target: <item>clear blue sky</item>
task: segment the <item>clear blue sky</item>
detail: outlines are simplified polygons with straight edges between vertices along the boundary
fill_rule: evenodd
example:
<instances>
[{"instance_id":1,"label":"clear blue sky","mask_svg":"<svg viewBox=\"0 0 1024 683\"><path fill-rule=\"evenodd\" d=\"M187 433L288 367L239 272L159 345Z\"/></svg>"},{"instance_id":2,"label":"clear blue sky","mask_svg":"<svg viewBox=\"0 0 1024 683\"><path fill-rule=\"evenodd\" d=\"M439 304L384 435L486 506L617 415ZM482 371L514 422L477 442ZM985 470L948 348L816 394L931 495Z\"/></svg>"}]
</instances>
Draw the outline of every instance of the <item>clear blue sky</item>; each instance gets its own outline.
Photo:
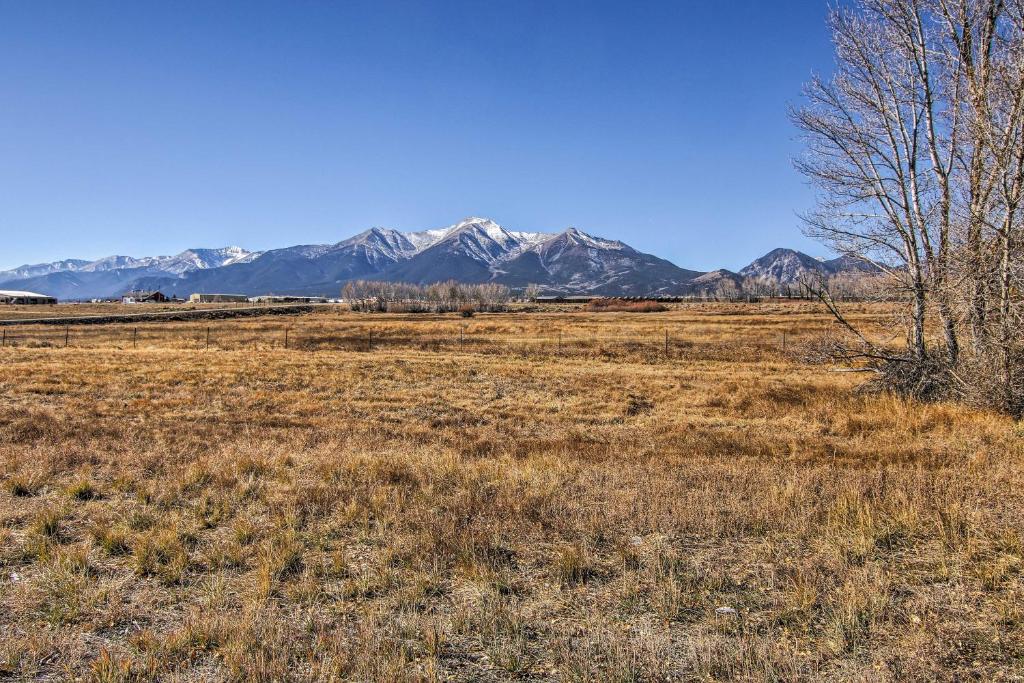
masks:
<instances>
[{"instance_id":1,"label":"clear blue sky","mask_svg":"<svg viewBox=\"0 0 1024 683\"><path fill-rule=\"evenodd\" d=\"M823 254L825 250L801 235L796 213L811 206L812 194L790 164L800 145L785 113L812 71L829 72L832 62L823 2L740 0L731 2L562 0L382 0L198 2L0 0L0 268L70 257L175 253L189 247L237 245L256 249L339 240L374 224L410 230L447 225L469 215L486 215L511 228L557 230L572 225L601 236L617 238L690 268L739 267L777 245Z\"/></svg>"}]
</instances>

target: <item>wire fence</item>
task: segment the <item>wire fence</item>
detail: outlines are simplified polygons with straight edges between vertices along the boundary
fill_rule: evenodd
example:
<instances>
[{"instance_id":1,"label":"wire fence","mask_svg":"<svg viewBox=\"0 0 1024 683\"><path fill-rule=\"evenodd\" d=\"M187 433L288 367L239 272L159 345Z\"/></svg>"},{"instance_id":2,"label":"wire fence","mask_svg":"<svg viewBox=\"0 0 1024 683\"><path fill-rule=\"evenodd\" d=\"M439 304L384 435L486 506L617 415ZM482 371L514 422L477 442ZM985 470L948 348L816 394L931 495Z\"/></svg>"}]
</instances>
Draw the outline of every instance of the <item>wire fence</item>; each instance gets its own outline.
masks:
<instances>
[{"instance_id":1,"label":"wire fence","mask_svg":"<svg viewBox=\"0 0 1024 683\"><path fill-rule=\"evenodd\" d=\"M407 327L360 327L334 328L317 325L120 325L0 327L0 348L60 349L65 348L116 351L149 349L231 351L243 350L338 351L370 353L391 350L408 350L443 353L536 354L575 356L639 356L651 359L722 359L734 357L740 349L747 355L772 356L792 349L796 340L784 330L724 339L692 338L679 329L645 330L631 334L610 334L606 331L561 329L523 334L500 333L463 326L417 330Z\"/></svg>"}]
</instances>

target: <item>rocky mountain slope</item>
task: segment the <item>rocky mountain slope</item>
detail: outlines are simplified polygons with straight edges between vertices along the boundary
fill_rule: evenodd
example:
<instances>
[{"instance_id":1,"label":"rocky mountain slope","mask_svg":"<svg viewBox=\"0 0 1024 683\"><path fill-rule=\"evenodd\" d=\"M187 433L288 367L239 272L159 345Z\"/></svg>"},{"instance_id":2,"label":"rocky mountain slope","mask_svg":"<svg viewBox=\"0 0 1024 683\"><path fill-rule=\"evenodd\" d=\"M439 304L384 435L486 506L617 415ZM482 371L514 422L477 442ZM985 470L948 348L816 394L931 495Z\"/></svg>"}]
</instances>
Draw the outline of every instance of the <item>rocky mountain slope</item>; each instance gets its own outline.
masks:
<instances>
[{"instance_id":1,"label":"rocky mountain slope","mask_svg":"<svg viewBox=\"0 0 1024 683\"><path fill-rule=\"evenodd\" d=\"M845 272L868 272L874 269L870 264L849 256L842 256L829 260L819 260L804 253L790 249L778 248L767 253L739 271L738 275L742 278L750 277L770 282L789 285L797 284L809 277L826 277Z\"/></svg>"}]
</instances>

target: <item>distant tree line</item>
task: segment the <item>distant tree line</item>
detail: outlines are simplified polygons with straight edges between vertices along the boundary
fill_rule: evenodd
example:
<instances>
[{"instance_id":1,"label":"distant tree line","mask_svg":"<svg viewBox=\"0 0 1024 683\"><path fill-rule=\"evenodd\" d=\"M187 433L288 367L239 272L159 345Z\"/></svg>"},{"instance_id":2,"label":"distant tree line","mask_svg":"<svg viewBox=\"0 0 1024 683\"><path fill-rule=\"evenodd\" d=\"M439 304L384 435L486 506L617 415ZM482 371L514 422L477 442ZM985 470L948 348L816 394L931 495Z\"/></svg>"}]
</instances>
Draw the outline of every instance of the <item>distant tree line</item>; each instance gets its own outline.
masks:
<instances>
[{"instance_id":1,"label":"distant tree line","mask_svg":"<svg viewBox=\"0 0 1024 683\"><path fill-rule=\"evenodd\" d=\"M459 283L454 280L425 285L397 282L366 280L348 282L342 289L342 298L356 311L397 312L451 312L464 310L468 307L481 312L503 311L512 296L509 288L502 285L490 283L474 284Z\"/></svg>"}]
</instances>

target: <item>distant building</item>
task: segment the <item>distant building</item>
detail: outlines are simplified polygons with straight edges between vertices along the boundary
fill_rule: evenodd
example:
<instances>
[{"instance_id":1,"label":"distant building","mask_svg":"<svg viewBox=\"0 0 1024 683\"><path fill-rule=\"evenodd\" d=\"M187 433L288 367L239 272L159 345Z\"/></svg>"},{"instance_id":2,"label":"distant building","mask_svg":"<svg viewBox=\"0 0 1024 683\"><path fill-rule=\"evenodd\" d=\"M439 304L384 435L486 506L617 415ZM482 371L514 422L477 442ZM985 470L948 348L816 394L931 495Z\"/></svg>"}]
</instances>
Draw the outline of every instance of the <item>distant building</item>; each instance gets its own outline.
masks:
<instances>
[{"instance_id":1,"label":"distant building","mask_svg":"<svg viewBox=\"0 0 1024 683\"><path fill-rule=\"evenodd\" d=\"M160 291L132 291L124 294L121 299L122 303L126 304L149 303L164 303L169 301L169 298Z\"/></svg>"},{"instance_id":2,"label":"distant building","mask_svg":"<svg viewBox=\"0 0 1024 683\"><path fill-rule=\"evenodd\" d=\"M249 301L248 297L244 295L234 294L195 293L189 296L189 303L245 303Z\"/></svg>"},{"instance_id":3,"label":"distant building","mask_svg":"<svg viewBox=\"0 0 1024 683\"><path fill-rule=\"evenodd\" d=\"M22 291L0 290L0 304L33 305L52 305L57 303L57 299L47 295L30 292Z\"/></svg>"},{"instance_id":4,"label":"distant building","mask_svg":"<svg viewBox=\"0 0 1024 683\"><path fill-rule=\"evenodd\" d=\"M293 296L266 295L249 298L249 301L256 303L327 303L330 301L327 297L307 296Z\"/></svg>"}]
</instances>

